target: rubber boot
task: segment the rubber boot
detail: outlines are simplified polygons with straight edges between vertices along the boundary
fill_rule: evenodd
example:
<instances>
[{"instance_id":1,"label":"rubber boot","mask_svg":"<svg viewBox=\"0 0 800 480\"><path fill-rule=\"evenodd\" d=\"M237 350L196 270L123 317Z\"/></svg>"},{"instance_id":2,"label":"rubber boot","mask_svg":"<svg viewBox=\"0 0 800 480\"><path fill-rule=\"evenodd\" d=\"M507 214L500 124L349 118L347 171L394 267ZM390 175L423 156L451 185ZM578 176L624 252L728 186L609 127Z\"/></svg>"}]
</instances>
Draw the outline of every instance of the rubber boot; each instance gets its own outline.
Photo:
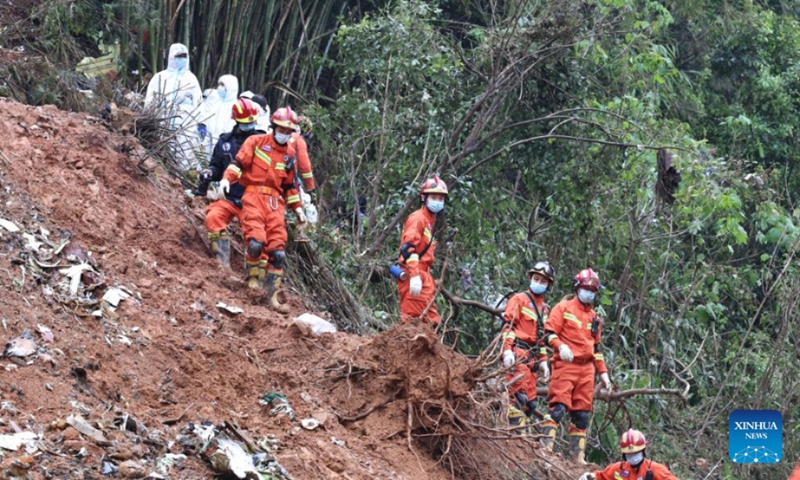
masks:
<instances>
[{"instance_id":1,"label":"rubber boot","mask_svg":"<svg viewBox=\"0 0 800 480\"><path fill-rule=\"evenodd\" d=\"M220 261L224 266L230 268L230 241L227 235L227 232L223 230L219 232L209 232L209 238L211 242L211 249L216 259Z\"/></svg>"},{"instance_id":2,"label":"rubber boot","mask_svg":"<svg viewBox=\"0 0 800 480\"><path fill-rule=\"evenodd\" d=\"M249 289L254 290L259 290L263 287L265 274L266 273L264 267L262 267L258 261L254 262L248 261L246 262L247 272L247 284Z\"/></svg>"},{"instance_id":3,"label":"rubber boot","mask_svg":"<svg viewBox=\"0 0 800 480\"><path fill-rule=\"evenodd\" d=\"M521 427L526 424L525 420L526 420L524 413L516 407L510 404L507 417L510 427L514 427L514 433L518 433L524 435L526 429L519 428L515 427Z\"/></svg>"},{"instance_id":4,"label":"rubber boot","mask_svg":"<svg viewBox=\"0 0 800 480\"><path fill-rule=\"evenodd\" d=\"M541 445L548 451L552 452L554 448L555 438L558 426L552 419L549 415L545 415L545 419L542 425L543 434L544 436L541 440Z\"/></svg>"},{"instance_id":5,"label":"rubber boot","mask_svg":"<svg viewBox=\"0 0 800 480\"><path fill-rule=\"evenodd\" d=\"M582 430L571 425L568 433L569 447L568 451L570 456L577 464L585 465L586 430Z\"/></svg>"},{"instance_id":6,"label":"rubber boot","mask_svg":"<svg viewBox=\"0 0 800 480\"><path fill-rule=\"evenodd\" d=\"M282 283L283 272L272 271L267 273L265 285L270 306L276 311L280 313L289 313L289 305L281 304L278 297L279 290Z\"/></svg>"}]
</instances>

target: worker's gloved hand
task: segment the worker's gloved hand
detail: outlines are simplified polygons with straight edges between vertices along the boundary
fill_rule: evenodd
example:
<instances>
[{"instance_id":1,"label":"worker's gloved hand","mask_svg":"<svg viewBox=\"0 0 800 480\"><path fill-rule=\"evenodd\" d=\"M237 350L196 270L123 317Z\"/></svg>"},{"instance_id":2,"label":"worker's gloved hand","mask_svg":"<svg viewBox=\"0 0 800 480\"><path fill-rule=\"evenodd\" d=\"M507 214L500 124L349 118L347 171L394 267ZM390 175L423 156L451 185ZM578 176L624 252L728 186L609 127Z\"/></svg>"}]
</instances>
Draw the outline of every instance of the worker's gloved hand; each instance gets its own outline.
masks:
<instances>
[{"instance_id":1,"label":"worker's gloved hand","mask_svg":"<svg viewBox=\"0 0 800 480\"><path fill-rule=\"evenodd\" d=\"M611 390L612 386L608 373L602 373L600 376L603 384L603 388L609 391Z\"/></svg>"},{"instance_id":2,"label":"worker's gloved hand","mask_svg":"<svg viewBox=\"0 0 800 480\"><path fill-rule=\"evenodd\" d=\"M511 367L515 362L515 355L512 350L507 350L503 352L503 364L505 368Z\"/></svg>"},{"instance_id":3,"label":"worker's gloved hand","mask_svg":"<svg viewBox=\"0 0 800 480\"><path fill-rule=\"evenodd\" d=\"M581 476L579 480L596 480L596 476L595 474L590 472L586 472Z\"/></svg>"},{"instance_id":4,"label":"worker's gloved hand","mask_svg":"<svg viewBox=\"0 0 800 480\"><path fill-rule=\"evenodd\" d=\"M315 190L309 191L308 194L310 197L311 203L315 204L319 202L317 202L318 196L316 188Z\"/></svg>"},{"instance_id":5,"label":"worker's gloved hand","mask_svg":"<svg viewBox=\"0 0 800 480\"><path fill-rule=\"evenodd\" d=\"M223 197L229 193L230 191L230 182L226 179L223 178L219 183L218 190L218 192L222 194Z\"/></svg>"},{"instance_id":6,"label":"worker's gloved hand","mask_svg":"<svg viewBox=\"0 0 800 480\"><path fill-rule=\"evenodd\" d=\"M412 297L416 297L421 294L422 286L422 281L420 275L412 276L409 283L409 292Z\"/></svg>"},{"instance_id":7,"label":"worker's gloved hand","mask_svg":"<svg viewBox=\"0 0 800 480\"><path fill-rule=\"evenodd\" d=\"M208 132L207 128L205 124L199 124L198 127L198 133L201 139L205 138L208 134Z\"/></svg>"},{"instance_id":8,"label":"worker's gloved hand","mask_svg":"<svg viewBox=\"0 0 800 480\"><path fill-rule=\"evenodd\" d=\"M308 221L304 212L303 207L298 207L294 209L295 214L298 220L298 224L305 225Z\"/></svg>"},{"instance_id":9,"label":"worker's gloved hand","mask_svg":"<svg viewBox=\"0 0 800 480\"><path fill-rule=\"evenodd\" d=\"M545 381L549 380L550 374L550 370L547 361L543 361L539 363L539 372L543 381Z\"/></svg>"},{"instance_id":10,"label":"worker's gloved hand","mask_svg":"<svg viewBox=\"0 0 800 480\"><path fill-rule=\"evenodd\" d=\"M206 196L208 199L214 201L225 198L224 194L220 194L220 192L216 189L212 188L207 191Z\"/></svg>"},{"instance_id":11,"label":"worker's gloved hand","mask_svg":"<svg viewBox=\"0 0 800 480\"><path fill-rule=\"evenodd\" d=\"M567 344L562 344L559 348L559 354L562 360L567 363L571 363L574 358L573 353Z\"/></svg>"}]
</instances>

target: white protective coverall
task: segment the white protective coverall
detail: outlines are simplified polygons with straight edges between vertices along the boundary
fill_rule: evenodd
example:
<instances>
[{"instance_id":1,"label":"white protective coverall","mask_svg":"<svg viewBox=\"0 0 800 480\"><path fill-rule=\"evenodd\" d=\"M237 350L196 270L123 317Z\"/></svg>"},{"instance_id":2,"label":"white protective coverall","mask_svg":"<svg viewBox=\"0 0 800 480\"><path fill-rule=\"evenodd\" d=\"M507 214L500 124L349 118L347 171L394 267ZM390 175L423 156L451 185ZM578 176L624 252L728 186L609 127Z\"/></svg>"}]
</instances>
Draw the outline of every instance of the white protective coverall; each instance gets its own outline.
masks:
<instances>
[{"instance_id":1,"label":"white protective coverall","mask_svg":"<svg viewBox=\"0 0 800 480\"><path fill-rule=\"evenodd\" d=\"M186 45L176 43L170 46L168 57L168 69L156 73L148 84L145 100L145 106L154 105L165 110L162 114L164 118L169 118L169 128L177 133L170 145L182 167L187 170L200 168L194 151L200 148L198 140L196 115L202 99L202 91L196 77L189 69L188 56L184 67L178 64L175 57L182 53L189 54Z\"/></svg>"},{"instance_id":2,"label":"white protective coverall","mask_svg":"<svg viewBox=\"0 0 800 480\"><path fill-rule=\"evenodd\" d=\"M206 101L202 109L202 114L201 123L205 123L208 133L208 137L202 140L210 159L214 147L222 134L232 131L236 123L232 116L232 108L238 98L238 92L239 88L238 79L232 75L222 75L218 83L225 86L225 94L222 98L217 91L213 92Z\"/></svg>"}]
</instances>

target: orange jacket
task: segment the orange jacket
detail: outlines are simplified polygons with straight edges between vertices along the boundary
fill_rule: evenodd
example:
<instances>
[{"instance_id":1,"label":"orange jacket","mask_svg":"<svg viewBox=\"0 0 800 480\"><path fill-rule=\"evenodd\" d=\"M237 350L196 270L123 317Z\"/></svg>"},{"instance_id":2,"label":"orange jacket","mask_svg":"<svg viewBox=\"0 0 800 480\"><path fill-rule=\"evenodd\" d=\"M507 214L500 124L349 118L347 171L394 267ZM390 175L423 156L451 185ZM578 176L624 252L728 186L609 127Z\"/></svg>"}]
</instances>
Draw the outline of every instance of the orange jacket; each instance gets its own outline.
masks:
<instances>
[{"instance_id":1,"label":"orange jacket","mask_svg":"<svg viewBox=\"0 0 800 480\"><path fill-rule=\"evenodd\" d=\"M549 307L543 302L543 297L534 295L531 291L514 294L508 302L503 316L507 322L503 330L503 344L502 351L511 349L517 339L527 344L532 355L536 356L538 350L538 362L547 360L546 350L542 342L544 331L544 323L548 317Z\"/></svg>"},{"instance_id":2,"label":"orange jacket","mask_svg":"<svg viewBox=\"0 0 800 480\"><path fill-rule=\"evenodd\" d=\"M788 480L800 480L800 462L796 462L795 468Z\"/></svg>"},{"instance_id":3,"label":"orange jacket","mask_svg":"<svg viewBox=\"0 0 800 480\"><path fill-rule=\"evenodd\" d=\"M558 351L560 345L567 344L573 352L575 363L585 363L593 359L598 373L606 373L607 369L601 349L601 335L602 323L598 318L591 305L586 305L579 301L576 294L572 299L560 301L551 311L545 325L545 343L555 349L554 360L561 360ZM593 320L596 320L596 333L592 332Z\"/></svg>"},{"instance_id":4,"label":"orange jacket","mask_svg":"<svg viewBox=\"0 0 800 480\"><path fill-rule=\"evenodd\" d=\"M433 238L433 230L436 220L436 216L429 211L427 207L423 205L421 208L414 212L407 218L403 228L401 239L401 251L406 250L412 252L410 256L405 260L401 253L400 262L405 264L411 277L418 275L421 270L428 271L434 262L434 256L437 242ZM421 259L418 255L426 248L428 244L432 244L425 253Z\"/></svg>"},{"instance_id":5,"label":"orange jacket","mask_svg":"<svg viewBox=\"0 0 800 480\"><path fill-rule=\"evenodd\" d=\"M298 133L293 133L290 143L294 145L297 151L297 162L296 166L306 192L311 192L316 188L310 159L308 153L307 141Z\"/></svg>"},{"instance_id":6,"label":"orange jacket","mask_svg":"<svg viewBox=\"0 0 800 480\"><path fill-rule=\"evenodd\" d=\"M240 149L236 157L225 171L224 176L231 184L239 182L247 188L251 186L271 188L275 191L274 195L283 195L286 200L286 208L293 210L302 205L299 194L294 185L294 168L286 168L297 152L291 144L281 145L274 140L273 134L266 135L255 135L248 138Z\"/></svg>"},{"instance_id":7,"label":"orange jacket","mask_svg":"<svg viewBox=\"0 0 800 480\"><path fill-rule=\"evenodd\" d=\"M646 459L640 464L638 470L626 462L618 462L608 466L604 470L594 472L597 480L644 480L648 470L652 471L653 475L653 480L678 480L676 476L672 474L666 466L648 459Z\"/></svg>"}]
</instances>

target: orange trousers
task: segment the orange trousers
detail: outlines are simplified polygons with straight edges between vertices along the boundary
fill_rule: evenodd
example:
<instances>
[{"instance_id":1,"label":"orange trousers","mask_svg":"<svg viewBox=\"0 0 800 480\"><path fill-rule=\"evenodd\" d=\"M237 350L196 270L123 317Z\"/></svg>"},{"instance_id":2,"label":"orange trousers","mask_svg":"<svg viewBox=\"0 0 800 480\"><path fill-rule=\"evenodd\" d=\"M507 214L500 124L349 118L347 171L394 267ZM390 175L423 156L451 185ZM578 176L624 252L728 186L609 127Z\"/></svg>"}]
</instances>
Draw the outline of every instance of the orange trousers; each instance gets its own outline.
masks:
<instances>
[{"instance_id":1,"label":"orange trousers","mask_svg":"<svg viewBox=\"0 0 800 480\"><path fill-rule=\"evenodd\" d=\"M404 281L398 280L397 284L400 298L400 302L401 322L407 323L420 316L429 304L433 301L436 289L433 277L429 271L421 270L420 275L422 282L422 290L419 296L413 298L409 292L410 274ZM434 302L433 302L426 316L422 321L435 326L440 322L440 317L438 313Z\"/></svg>"},{"instance_id":2,"label":"orange trousers","mask_svg":"<svg viewBox=\"0 0 800 480\"><path fill-rule=\"evenodd\" d=\"M225 199L220 199L208 205L205 210L205 218L204 225L208 232L213 233L226 230L233 218L238 218L241 225L242 221L242 209L237 207Z\"/></svg>"},{"instance_id":3,"label":"orange trousers","mask_svg":"<svg viewBox=\"0 0 800 480\"><path fill-rule=\"evenodd\" d=\"M549 405L560 403L564 404L569 412L576 411L592 411L595 382L595 366L593 360L583 363L568 363L558 360L552 363L552 373L548 390Z\"/></svg>"},{"instance_id":4,"label":"orange trousers","mask_svg":"<svg viewBox=\"0 0 800 480\"><path fill-rule=\"evenodd\" d=\"M518 362L513 370L508 371L505 376L507 383L516 377L521 374L523 376L513 384L508 386L509 399L513 402L515 399L514 395L518 392L524 392L529 400L535 399L536 395L536 383L537 379L536 374L533 369L536 368L536 363L532 358L531 353L527 350L513 346L513 351ZM531 363L530 367L527 363Z\"/></svg>"},{"instance_id":5,"label":"orange trousers","mask_svg":"<svg viewBox=\"0 0 800 480\"><path fill-rule=\"evenodd\" d=\"M263 252L270 253L277 250L284 250L288 236L285 221L285 203L282 197L269 195L257 192L245 192L243 199L243 206L241 220L242 227L246 241L254 239L264 244ZM258 261L260 258L251 258L248 253L247 260L253 262Z\"/></svg>"},{"instance_id":6,"label":"orange trousers","mask_svg":"<svg viewBox=\"0 0 800 480\"><path fill-rule=\"evenodd\" d=\"M789 478L789 480L800 480L800 462L797 462L794 470Z\"/></svg>"}]
</instances>

